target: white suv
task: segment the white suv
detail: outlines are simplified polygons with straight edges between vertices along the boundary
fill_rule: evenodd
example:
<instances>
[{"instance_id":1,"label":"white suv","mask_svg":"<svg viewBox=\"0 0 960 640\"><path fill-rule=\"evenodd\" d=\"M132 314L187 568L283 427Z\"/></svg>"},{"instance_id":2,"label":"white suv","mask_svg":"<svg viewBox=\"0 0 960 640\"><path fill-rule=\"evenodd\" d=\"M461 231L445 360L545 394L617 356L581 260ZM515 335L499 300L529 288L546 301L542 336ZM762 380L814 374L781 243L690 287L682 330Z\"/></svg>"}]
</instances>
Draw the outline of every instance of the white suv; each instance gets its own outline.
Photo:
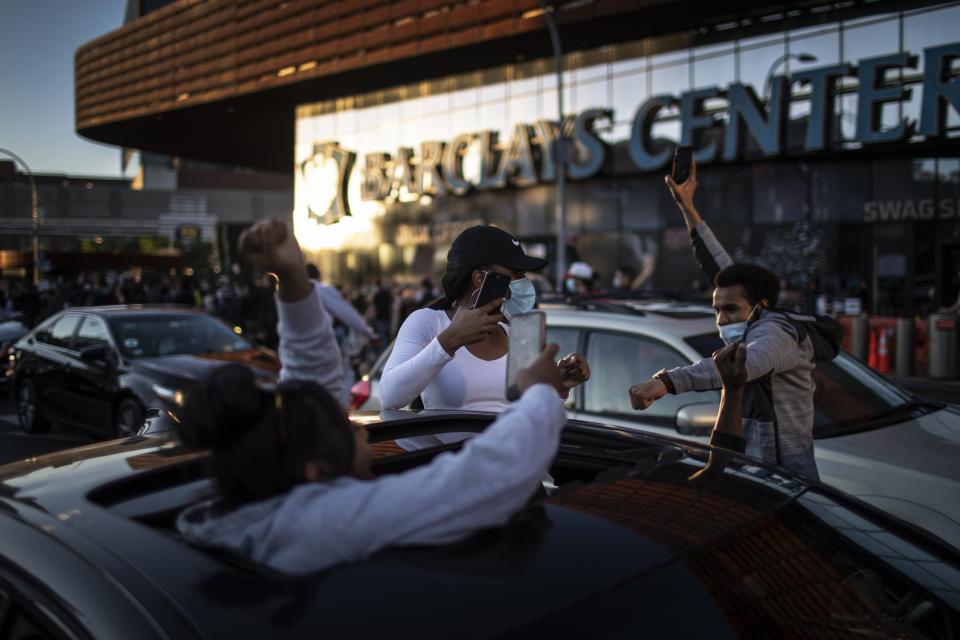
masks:
<instances>
[{"instance_id":1,"label":"white suv","mask_svg":"<svg viewBox=\"0 0 960 640\"><path fill-rule=\"evenodd\" d=\"M835 361L819 363L815 371L815 452L821 480L913 524L923 527L960 548L960 439L960 407L921 399L877 374L844 352ZM591 367L591 379L573 392L567 404L569 416L614 426L705 441L714 421L720 396L718 391L667 395L642 412L632 410L627 393L628 386L648 379L658 370L692 364L721 346L711 308L666 302L634 302L614 300L590 300L577 305L541 304L547 316L547 341L559 344L562 355L576 351L585 355ZM388 354L384 354L362 382L367 392L361 408L378 410L377 384Z\"/></svg>"}]
</instances>

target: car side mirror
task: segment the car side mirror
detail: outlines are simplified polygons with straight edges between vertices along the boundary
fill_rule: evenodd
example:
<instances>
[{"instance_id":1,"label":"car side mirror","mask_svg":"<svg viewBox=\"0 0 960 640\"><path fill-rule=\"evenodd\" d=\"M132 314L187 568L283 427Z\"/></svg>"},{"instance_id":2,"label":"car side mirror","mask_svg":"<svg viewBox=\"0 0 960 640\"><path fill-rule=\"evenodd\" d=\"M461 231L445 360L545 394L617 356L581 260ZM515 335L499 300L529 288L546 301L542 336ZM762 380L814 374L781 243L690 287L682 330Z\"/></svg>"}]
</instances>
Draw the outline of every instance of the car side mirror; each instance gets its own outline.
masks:
<instances>
[{"instance_id":1,"label":"car side mirror","mask_svg":"<svg viewBox=\"0 0 960 640\"><path fill-rule=\"evenodd\" d=\"M719 409L718 405L714 403L697 403L681 407L677 412L675 426L677 432L683 435L708 437L714 425Z\"/></svg>"},{"instance_id":2,"label":"car side mirror","mask_svg":"<svg viewBox=\"0 0 960 640\"><path fill-rule=\"evenodd\" d=\"M102 363L106 364L110 362L110 348L104 344L95 344L82 349L79 354L82 361L92 363Z\"/></svg>"}]
</instances>

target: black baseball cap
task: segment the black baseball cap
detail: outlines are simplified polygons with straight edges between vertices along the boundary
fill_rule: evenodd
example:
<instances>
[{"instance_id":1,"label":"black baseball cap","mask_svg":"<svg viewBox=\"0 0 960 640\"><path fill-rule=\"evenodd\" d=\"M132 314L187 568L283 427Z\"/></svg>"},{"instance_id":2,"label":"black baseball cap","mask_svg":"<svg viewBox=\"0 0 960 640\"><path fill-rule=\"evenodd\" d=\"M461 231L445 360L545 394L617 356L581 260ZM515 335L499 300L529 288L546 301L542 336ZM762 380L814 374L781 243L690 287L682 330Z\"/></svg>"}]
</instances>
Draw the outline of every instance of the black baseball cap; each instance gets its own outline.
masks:
<instances>
[{"instance_id":1,"label":"black baseball cap","mask_svg":"<svg viewBox=\"0 0 960 640\"><path fill-rule=\"evenodd\" d=\"M454 241L447 255L448 271L477 267L488 264L494 264L518 271L536 271L544 268L549 264L546 260L526 255L517 239L507 232L497 227L482 225L478 225L463 231Z\"/></svg>"}]
</instances>

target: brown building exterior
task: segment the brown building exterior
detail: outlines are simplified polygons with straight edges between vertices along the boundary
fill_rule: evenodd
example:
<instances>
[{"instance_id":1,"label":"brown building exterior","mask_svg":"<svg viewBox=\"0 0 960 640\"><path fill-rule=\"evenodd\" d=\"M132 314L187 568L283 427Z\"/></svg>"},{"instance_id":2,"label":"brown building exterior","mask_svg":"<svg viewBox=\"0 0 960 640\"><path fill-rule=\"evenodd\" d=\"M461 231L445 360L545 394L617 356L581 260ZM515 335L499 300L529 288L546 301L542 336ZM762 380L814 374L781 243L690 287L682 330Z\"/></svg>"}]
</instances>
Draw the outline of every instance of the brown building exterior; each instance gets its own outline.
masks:
<instances>
[{"instance_id":1,"label":"brown building exterior","mask_svg":"<svg viewBox=\"0 0 960 640\"><path fill-rule=\"evenodd\" d=\"M960 283L960 2L731 3L601 0L554 3L564 60L564 117L557 112L557 86L543 4L534 0L441 1L181 0L160 7L77 51L77 128L81 134L100 141L184 157L287 172L294 178L293 222L301 243L319 252L324 272L340 280L360 282L384 273L413 277L443 269L445 251L460 228L480 222L500 225L518 235L531 251L554 256L555 140L563 135L573 140L566 205L571 254L594 264L607 284L616 267L654 265L649 287L684 292L698 279L681 222L661 182L674 144L694 144L698 157L703 211L736 259L762 262L796 287L840 298L858 297L867 308L882 313L920 313L955 299Z\"/></svg>"}]
</instances>

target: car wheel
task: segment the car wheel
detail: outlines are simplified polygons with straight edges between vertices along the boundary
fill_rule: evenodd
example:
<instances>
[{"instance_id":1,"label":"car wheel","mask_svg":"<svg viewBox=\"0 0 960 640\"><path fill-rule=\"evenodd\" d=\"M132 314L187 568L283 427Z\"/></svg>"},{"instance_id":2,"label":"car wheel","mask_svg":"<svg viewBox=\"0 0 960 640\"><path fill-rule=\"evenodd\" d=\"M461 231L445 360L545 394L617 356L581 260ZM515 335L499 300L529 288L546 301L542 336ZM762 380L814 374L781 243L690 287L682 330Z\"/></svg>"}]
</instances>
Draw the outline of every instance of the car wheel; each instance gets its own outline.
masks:
<instances>
[{"instance_id":1,"label":"car wheel","mask_svg":"<svg viewBox=\"0 0 960 640\"><path fill-rule=\"evenodd\" d=\"M117 437L124 437L135 435L143 424L144 420L144 412L139 402L132 398L126 398L117 405L115 412L114 426L115 426L114 432Z\"/></svg>"},{"instance_id":2,"label":"car wheel","mask_svg":"<svg viewBox=\"0 0 960 640\"><path fill-rule=\"evenodd\" d=\"M40 413L38 409L36 388L32 380L26 379L19 382L17 386L16 403L18 419L21 426L27 433L41 433L49 430L50 424Z\"/></svg>"}]
</instances>

